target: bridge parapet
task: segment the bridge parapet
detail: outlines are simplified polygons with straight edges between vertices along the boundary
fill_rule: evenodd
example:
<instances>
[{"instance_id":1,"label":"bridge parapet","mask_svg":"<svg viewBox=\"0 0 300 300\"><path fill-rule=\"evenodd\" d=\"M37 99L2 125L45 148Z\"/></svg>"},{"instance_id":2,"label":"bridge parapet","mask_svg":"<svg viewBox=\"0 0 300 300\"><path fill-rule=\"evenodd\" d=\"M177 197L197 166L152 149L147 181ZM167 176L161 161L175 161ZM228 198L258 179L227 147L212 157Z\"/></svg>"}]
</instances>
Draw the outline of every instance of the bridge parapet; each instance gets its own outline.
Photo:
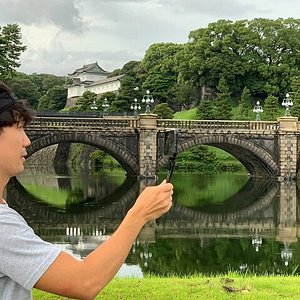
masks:
<instances>
[{"instance_id":1,"label":"bridge parapet","mask_svg":"<svg viewBox=\"0 0 300 300\"><path fill-rule=\"evenodd\" d=\"M46 129L52 130L57 127L60 131L65 129L78 131L79 128L83 128L85 130L97 131L104 128L104 127L108 128L112 128L116 127L121 129L124 128L135 128L139 126L139 122L138 119L132 117L122 118L79 118L63 117L65 118L57 117L36 117L27 127L28 130L32 129L37 130L48 130Z\"/></svg>"},{"instance_id":2,"label":"bridge parapet","mask_svg":"<svg viewBox=\"0 0 300 300\"><path fill-rule=\"evenodd\" d=\"M247 121L235 121L213 120L173 120L164 119L160 120L157 120L157 128L175 128L186 129L209 130L224 130L229 131L227 130L244 131L246 130L251 131L270 131L274 132L278 130L278 123L270 121L263 122Z\"/></svg>"}]
</instances>

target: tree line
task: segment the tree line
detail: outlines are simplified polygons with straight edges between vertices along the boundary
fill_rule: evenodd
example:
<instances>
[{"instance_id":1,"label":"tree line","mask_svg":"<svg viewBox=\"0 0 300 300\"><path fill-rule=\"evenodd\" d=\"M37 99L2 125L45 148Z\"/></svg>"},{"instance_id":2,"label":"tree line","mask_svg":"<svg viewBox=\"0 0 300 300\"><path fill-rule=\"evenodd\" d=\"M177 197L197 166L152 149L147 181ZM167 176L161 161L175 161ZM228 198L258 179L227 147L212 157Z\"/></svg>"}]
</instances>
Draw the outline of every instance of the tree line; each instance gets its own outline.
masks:
<instances>
[{"instance_id":1,"label":"tree line","mask_svg":"<svg viewBox=\"0 0 300 300\"><path fill-rule=\"evenodd\" d=\"M100 109L105 97L109 101L110 105L109 109L111 113L129 111L135 97L142 106L141 100L146 90L150 90L155 100L154 111L161 117L172 117L174 112L197 107L197 119L235 119L248 120L253 118L253 107L259 100L264 109L262 120L274 120L282 114L281 103L287 92L291 97L294 104L291 110L293 116L300 117L300 20L292 18L285 19L281 18L275 19L256 18L252 20L219 20L210 24L206 27L191 31L188 37L188 42L183 44L167 43L157 43L150 45L141 61L130 61L121 68L113 71L110 76L125 74L121 83L121 88L118 94L107 93L98 98L92 92L87 92L77 101L77 105L71 110L84 111L89 110L94 100ZM39 110L60 110L64 108L67 96L66 87L69 79L49 74L26 74L15 71L20 65L19 60L21 53L27 49L21 42L21 31L18 24L9 24L0 28L0 78L8 83L19 98L26 99L35 108Z\"/></svg>"}]
</instances>

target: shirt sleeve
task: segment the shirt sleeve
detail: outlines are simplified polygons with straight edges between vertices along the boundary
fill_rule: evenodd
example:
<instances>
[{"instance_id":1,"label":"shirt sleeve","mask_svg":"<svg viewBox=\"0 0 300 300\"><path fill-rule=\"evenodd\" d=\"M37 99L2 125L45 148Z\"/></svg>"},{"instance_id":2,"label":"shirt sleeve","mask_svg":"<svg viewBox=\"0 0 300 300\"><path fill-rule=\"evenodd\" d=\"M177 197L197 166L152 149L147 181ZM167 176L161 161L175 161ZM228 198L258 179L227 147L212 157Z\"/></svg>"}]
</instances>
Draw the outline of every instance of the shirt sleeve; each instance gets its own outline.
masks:
<instances>
[{"instance_id":1,"label":"shirt sleeve","mask_svg":"<svg viewBox=\"0 0 300 300\"><path fill-rule=\"evenodd\" d=\"M58 247L39 238L20 215L8 208L8 210L0 214L0 272L4 275L8 276L26 289L30 290L58 256L61 251Z\"/></svg>"}]
</instances>

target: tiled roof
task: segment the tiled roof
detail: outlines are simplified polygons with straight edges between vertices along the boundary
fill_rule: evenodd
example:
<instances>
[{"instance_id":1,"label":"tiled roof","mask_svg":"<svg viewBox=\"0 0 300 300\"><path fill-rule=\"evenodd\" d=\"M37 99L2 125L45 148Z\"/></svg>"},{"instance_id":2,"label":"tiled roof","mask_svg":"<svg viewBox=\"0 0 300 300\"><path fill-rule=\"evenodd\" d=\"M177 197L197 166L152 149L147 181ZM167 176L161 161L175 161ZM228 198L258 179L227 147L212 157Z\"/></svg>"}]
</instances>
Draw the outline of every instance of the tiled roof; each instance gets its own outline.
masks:
<instances>
[{"instance_id":1,"label":"tiled roof","mask_svg":"<svg viewBox=\"0 0 300 300\"><path fill-rule=\"evenodd\" d=\"M72 73L71 73L67 75L72 76L76 74L80 74L86 72L88 72L95 67L99 68L99 73L109 74L110 73L104 70L99 66L97 62L89 64L83 66L83 67L77 69Z\"/></svg>"}]
</instances>

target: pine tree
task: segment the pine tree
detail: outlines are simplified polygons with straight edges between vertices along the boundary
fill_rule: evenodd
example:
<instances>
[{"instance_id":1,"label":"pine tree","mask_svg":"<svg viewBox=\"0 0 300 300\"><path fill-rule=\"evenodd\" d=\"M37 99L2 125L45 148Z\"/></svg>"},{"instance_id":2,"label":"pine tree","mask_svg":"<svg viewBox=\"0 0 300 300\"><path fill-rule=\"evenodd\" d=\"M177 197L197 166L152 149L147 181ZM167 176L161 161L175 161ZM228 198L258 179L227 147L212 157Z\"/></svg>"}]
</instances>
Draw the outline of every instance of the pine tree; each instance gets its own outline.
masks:
<instances>
[{"instance_id":1,"label":"pine tree","mask_svg":"<svg viewBox=\"0 0 300 300\"><path fill-rule=\"evenodd\" d=\"M231 118L231 108L232 110L231 103L231 99L229 90L228 86L224 77L221 77L218 84L217 89L218 90L214 109L214 115L215 119L224 120L230 120Z\"/></svg>"},{"instance_id":2,"label":"pine tree","mask_svg":"<svg viewBox=\"0 0 300 300\"><path fill-rule=\"evenodd\" d=\"M264 113L264 120L271 121L275 121L281 114L280 108L279 107L278 98L272 95L269 95L265 100L264 107L263 105Z\"/></svg>"},{"instance_id":3,"label":"pine tree","mask_svg":"<svg viewBox=\"0 0 300 300\"><path fill-rule=\"evenodd\" d=\"M3 79L11 78L14 73L16 68L20 66L19 60L21 53L26 50L26 46L22 46L22 41L21 30L18 24L9 24L2 27L0 25L0 78Z\"/></svg>"},{"instance_id":4,"label":"pine tree","mask_svg":"<svg viewBox=\"0 0 300 300\"><path fill-rule=\"evenodd\" d=\"M251 99L251 95L249 89L246 87L244 87L241 97L240 103L238 107L238 111L239 119L242 120L250 120L252 116L252 110Z\"/></svg>"},{"instance_id":5,"label":"pine tree","mask_svg":"<svg viewBox=\"0 0 300 300\"><path fill-rule=\"evenodd\" d=\"M93 102L97 100L97 95L94 93L90 91L85 91L81 97L76 101L76 107L78 111L87 111L91 110L91 106Z\"/></svg>"},{"instance_id":6,"label":"pine tree","mask_svg":"<svg viewBox=\"0 0 300 300\"><path fill-rule=\"evenodd\" d=\"M292 78L291 88L292 90L290 94L291 94L290 96L293 102L293 105L290 110L292 116L300 118L300 78L299 76Z\"/></svg>"},{"instance_id":7,"label":"pine tree","mask_svg":"<svg viewBox=\"0 0 300 300\"><path fill-rule=\"evenodd\" d=\"M197 118L203 120L211 120L215 119L214 114L214 108L212 100L201 100L197 108Z\"/></svg>"}]
</instances>

